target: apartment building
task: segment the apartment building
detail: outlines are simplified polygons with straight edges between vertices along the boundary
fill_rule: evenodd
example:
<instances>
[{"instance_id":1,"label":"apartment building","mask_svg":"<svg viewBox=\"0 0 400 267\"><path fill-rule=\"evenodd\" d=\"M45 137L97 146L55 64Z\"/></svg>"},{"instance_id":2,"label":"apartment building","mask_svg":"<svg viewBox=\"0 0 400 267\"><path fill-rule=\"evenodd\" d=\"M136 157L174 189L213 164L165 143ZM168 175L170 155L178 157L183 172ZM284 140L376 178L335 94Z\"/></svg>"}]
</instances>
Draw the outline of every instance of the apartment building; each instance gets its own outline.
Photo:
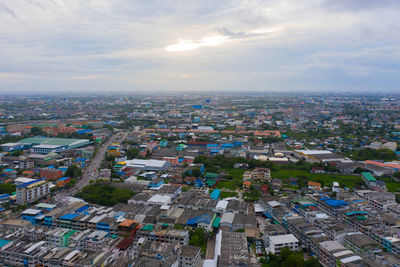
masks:
<instances>
[{"instance_id":1,"label":"apartment building","mask_svg":"<svg viewBox=\"0 0 400 267\"><path fill-rule=\"evenodd\" d=\"M43 180L37 180L25 183L18 186L17 185L16 192L16 203L18 204L22 204L31 203L49 194L50 192L49 183L46 181L42 179Z\"/></svg>"}]
</instances>

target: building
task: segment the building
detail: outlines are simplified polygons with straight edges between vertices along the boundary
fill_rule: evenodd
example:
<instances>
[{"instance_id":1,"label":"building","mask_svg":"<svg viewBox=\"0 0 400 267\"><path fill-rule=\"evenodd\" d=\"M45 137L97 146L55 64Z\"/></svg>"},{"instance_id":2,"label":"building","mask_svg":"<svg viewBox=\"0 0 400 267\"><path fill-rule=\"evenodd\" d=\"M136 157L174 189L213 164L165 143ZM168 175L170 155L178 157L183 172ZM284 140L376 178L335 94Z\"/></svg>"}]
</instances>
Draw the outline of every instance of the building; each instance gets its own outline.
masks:
<instances>
[{"instance_id":1,"label":"building","mask_svg":"<svg viewBox=\"0 0 400 267\"><path fill-rule=\"evenodd\" d=\"M24 148L24 144L16 143L7 143L0 145L0 146L2 149L2 151L9 152L15 151L18 150L23 150Z\"/></svg>"},{"instance_id":2,"label":"building","mask_svg":"<svg viewBox=\"0 0 400 267\"><path fill-rule=\"evenodd\" d=\"M40 173L40 177L43 179L50 180L55 180L59 179L63 177L63 173L62 170L57 169L53 167L48 167L46 168L42 168Z\"/></svg>"},{"instance_id":3,"label":"building","mask_svg":"<svg viewBox=\"0 0 400 267\"><path fill-rule=\"evenodd\" d=\"M179 253L178 251L179 258L178 256L179 266L182 267L195 267L200 266L201 255L201 251L199 247L195 247L187 245L185 245L181 247Z\"/></svg>"},{"instance_id":4,"label":"building","mask_svg":"<svg viewBox=\"0 0 400 267\"><path fill-rule=\"evenodd\" d=\"M71 180L71 177L63 177L57 180L57 185L58 187L62 187L66 186Z\"/></svg>"},{"instance_id":5,"label":"building","mask_svg":"<svg viewBox=\"0 0 400 267\"><path fill-rule=\"evenodd\" d=\"M101 169L100 172L100 177L103 178L110 179L111 177L111 169Z\"/></svg>"},{"instance_id":6,"label":"building","mask_svg":"<svg viewBox=\"0 0 400 267\"><path fill-rule=\"evenodd\" d=\"M17 143L21 144L27 147L35 147L39 150L43 149L43 152L36 152L39 153L45 153L44 150L48 151L54 149L59 150L61 150L56 148L58 147L62 147L64 148L60 151L76 148L82 147L90 144L91 143L89 139L85 139L55 138L34 137L28 138L18 141ZM46 153L47 154L51 152Z\"/></svg>"},{"instance_id":7,"label":"building","mask_svg":"<svg viewBox=\"0 0 400 267\"><path fill-rule=\"evenodd\" d=\"M22 204L31 203L49 194L50 192L49 183L42 179L41 180L37 180L25 183L18 186L17 185L16 192L16 203L18 204Z\"/></svg>"},{"instance_id":8,"label":"building","mask_svg":"<svg viewBox=\"0 0 400 267\"><path fill-rule=\"evenodd\" d=\"M139 159L135 159L131 160L127 160L126 163L126 167L129 167L135 169L139 169L145 171L157 171L155 172L163 171L167 170L171 165L172 164L168 161L162 160L157 160L149 159L151 160Z\"/></svg>"},{"instance_id":9,"label":"building","mask_svg":"<svg viewBox=\"0 0 400 267\"><path fill-rule=\"evenodd\" d=\"M5 194L0 194L0 205L4 204L9 202L11 198L11 195L4 193Z\"/></svg>"},{"instance_id":10,"label":"building","mask_svg":"<svg viewBox=\"0 0 400 267\"><path fill-rule=\"evenodd\" d=\"M41 154L58 153L66 149L66 146L62 145L52 145L42 144L40 145L32 146L31 151L33 153Z\"/></svg>"},{"instance_id":11,"label":"building","mask_svg":"<svg viewBox=\"0 0 400 267\"><path fill-rule=\"evenodd\" d=\"M269 236L269 251L274 254L278 254L281 252L282 248L287 247L291 250L296 252L299 248L299 240L292 234L287 234L285 235Z\"/></svg>"}]
</instances>

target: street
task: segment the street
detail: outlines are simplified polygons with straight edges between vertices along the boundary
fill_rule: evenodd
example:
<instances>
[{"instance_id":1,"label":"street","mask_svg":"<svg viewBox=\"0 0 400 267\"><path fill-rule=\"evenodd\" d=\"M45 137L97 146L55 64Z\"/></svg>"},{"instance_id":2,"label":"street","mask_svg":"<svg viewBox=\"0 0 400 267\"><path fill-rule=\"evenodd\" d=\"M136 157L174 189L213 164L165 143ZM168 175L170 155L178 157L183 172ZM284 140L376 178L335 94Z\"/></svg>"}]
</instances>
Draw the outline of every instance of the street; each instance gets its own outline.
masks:
<instances>
[{"instance_id":1,"label":"street","mask_svg":"<svg viewBox=\"0 0 400 267\"><path fill-rule=\"evenodd\" d=\"M98 176L98 169L105 156L107 149L111 144L112 143L118 139L120 139L119 142L122 142L125 138L126 136L122 133L119 132L114 134L110 136L106 143L105 143L101 146L96 154L89 164L83 171L81 179L70 189L66 192L69 195L74 195L78 192L84 187L88 185L93 178L97 178Z\"/></svg>"}]
</instances>

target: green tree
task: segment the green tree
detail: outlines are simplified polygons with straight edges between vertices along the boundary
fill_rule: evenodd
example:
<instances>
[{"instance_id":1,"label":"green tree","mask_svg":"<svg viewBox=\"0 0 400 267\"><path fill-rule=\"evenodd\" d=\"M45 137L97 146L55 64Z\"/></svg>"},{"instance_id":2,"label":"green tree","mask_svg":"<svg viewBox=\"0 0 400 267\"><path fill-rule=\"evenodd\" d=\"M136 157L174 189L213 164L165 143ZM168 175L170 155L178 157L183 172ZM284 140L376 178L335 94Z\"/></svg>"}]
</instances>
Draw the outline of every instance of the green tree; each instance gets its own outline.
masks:
<instances>
[{"instance_id":1,"label":"green tree","mask_svg":"<svg viewBox=\"0 0 400 267\"><path fill-rule=\"evenodd\" d=\"M200 168L194 168L192 171L192 175L198 178L199 177L201 176L201 172Z\"/></svg>"},{"instance_id":2,"label":"green tree","mask_svg":"<svg viewBox=\"0 0 400 267\"><path fill-rule=\"evenodd\" d=\"M82 170L78 166L74 164L74 165L69 166L65 174L65 176L73 178L77 178L81 176L82 174Z\"/></svg>"},{"instance_id":3,"label":"green tree","mask_svg":"<svg viewBox=\"0 0 400 267\"><path fill-rule=\"evenodd\" d=\"M136 148L131 148L126 151L126 155L129 160L136 158L139 154L139 150Z\"/></svg>"},{"instance_id":4,"label":"green tree","mask_svg":"<svg viewBox=\"0 0 400 267\"><path fill-rule=\"evenodd\" d=\"M16 185L8 183L3 183L5 184L0 184L0 194L6 193L8 194L12 194L16 189Z\"/></svg>"},{"instance_id":5,"label":"green tree","mask_svg":"<svg viewBox=\"0 0 400 267\"><path fill-rule=\"evenodd\" d=\"M34 136L39 135L45 135L45 134L41 129L40 127L36 126L34 126L31 130L31 134L36 135Z\"/></svg>"}]
</instances>

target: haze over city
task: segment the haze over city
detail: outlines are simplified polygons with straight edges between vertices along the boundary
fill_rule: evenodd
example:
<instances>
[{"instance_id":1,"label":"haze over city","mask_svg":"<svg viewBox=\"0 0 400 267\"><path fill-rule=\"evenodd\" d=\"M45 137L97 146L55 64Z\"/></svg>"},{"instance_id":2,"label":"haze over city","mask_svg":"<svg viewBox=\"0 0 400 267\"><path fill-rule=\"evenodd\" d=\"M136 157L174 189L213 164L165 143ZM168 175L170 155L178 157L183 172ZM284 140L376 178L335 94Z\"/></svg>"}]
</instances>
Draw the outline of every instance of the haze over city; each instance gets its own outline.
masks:
<instances>
[{"instance_id":1,"label":"haze over city","mask_svg":"<svg viewBox=\"0 0 400 267\"><path fill-rule=\"evenodd\" d=\"M318 91L398 92L400 79L400 2L395 0L316 0L302 1L276 0L256 1L133 1L111 0L80 1L42 0L14 0L0 2L0 92L89 92L216 91Z\"/></svg>"}]
</instances>

